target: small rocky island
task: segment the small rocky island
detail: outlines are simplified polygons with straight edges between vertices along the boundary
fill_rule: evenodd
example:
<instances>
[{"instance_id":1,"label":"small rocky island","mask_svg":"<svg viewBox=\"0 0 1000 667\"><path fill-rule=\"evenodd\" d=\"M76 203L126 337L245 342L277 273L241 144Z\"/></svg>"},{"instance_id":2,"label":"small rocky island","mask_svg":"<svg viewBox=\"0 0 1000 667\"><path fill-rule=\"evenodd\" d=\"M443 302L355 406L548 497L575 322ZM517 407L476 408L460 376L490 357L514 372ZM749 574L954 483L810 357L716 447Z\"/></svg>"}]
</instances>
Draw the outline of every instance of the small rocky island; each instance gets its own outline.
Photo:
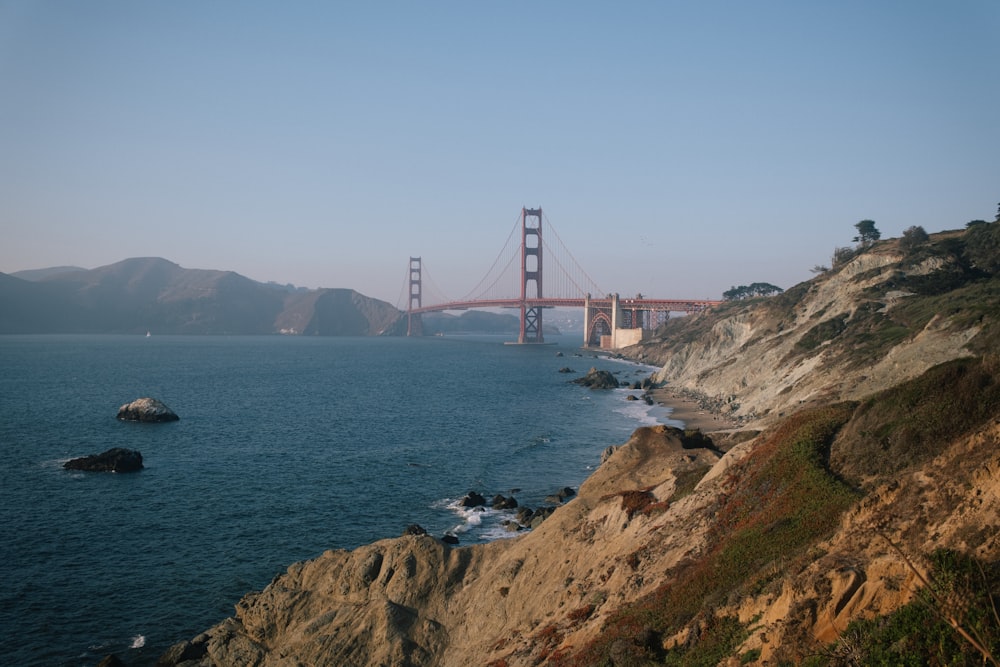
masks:
<instances>
[{"instance_id":1,"label":"small rocky island","mask_svg":"<svg viewBox=\"0 0 1000 667\"><path fill-rule=\"evenodd\" d=\"M123 448L112 448L100 454L95 454L70 460L63 465L64 469L97 472L133 472L143 469L142 455L139 451Z\"/></svg>"},{"instance_id":2,"label":"small rocky island","mask_svg":"<svg viewBox=\"0 0 1000 667\"><path fill-rule=\"evenodd\" d=\"M161 401L153 398L143 397L121 406L118 411L117 419L124 421L155 422L167 422L179 420L179 416Z\"/></svg>"},{"instance_id":3,"label":"small rocky island","mask_svg":"<svg viewBox=\"0 0 1000 667\"><path fill-rule=\"evenodd\" d=\"M620 384L614 374L609 371L596 369L592 367L585 376L572 380L573 383L593 389L605 389L618 388Z\"/></svg>"}]
</instances>

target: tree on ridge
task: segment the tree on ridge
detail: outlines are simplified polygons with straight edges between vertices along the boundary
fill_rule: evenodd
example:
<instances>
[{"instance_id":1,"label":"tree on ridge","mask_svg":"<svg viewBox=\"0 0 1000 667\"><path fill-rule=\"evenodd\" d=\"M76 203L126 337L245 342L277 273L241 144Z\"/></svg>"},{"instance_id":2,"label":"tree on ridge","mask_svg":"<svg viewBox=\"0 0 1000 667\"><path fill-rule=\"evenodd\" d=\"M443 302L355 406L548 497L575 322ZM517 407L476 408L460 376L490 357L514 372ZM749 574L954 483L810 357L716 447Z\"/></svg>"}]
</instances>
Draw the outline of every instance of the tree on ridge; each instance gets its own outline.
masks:
<instances>
[{"instance_id":1,"label":"tree on ridge","mask_svg":"<svg viewBox=\"0 0 1000 667\"><path fill-rule=\"evenodd\" d=\"M854 225L859 234L853 238L853 242L857 243L862 247L867 247L876 241L880 239L881 235L880 231L876 227L874 221L866 219L859 222Z\"/></svg>"}]
</instances>

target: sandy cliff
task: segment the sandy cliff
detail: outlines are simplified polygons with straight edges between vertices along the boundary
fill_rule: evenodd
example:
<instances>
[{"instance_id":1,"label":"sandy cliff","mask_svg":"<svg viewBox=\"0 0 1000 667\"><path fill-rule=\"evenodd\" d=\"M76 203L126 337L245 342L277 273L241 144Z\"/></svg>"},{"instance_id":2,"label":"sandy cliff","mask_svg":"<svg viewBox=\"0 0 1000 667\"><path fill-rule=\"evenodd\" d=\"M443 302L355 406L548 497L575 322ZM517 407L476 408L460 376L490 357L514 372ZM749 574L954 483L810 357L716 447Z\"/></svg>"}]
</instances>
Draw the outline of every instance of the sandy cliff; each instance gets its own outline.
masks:
<instances>
[{"instance_id":1,"label":"sandy cliff","mask_svg":"<svg viewBox=\"0 0 1000 667\"><path fill-rule=\"evenodd\" d=\"M731 304L699 316L696 326L685 323L666 328L656 340L622 351L627 355L663 366L656 379L697 396L721 413L748 423L766 424L805 405L845 399L857 399L913 378L938 363L978 353L967 345L982 332L977 321L957 321L964 312L951 312L948 303L934 303L933 313L921 312L917 303L929 300L911 289L935 280L951 280L961 267L955 267L960 257L909 255L901 251L897 243L890 242L858 255L841 266L774 298Z\"/></svg>"}]
</instances>

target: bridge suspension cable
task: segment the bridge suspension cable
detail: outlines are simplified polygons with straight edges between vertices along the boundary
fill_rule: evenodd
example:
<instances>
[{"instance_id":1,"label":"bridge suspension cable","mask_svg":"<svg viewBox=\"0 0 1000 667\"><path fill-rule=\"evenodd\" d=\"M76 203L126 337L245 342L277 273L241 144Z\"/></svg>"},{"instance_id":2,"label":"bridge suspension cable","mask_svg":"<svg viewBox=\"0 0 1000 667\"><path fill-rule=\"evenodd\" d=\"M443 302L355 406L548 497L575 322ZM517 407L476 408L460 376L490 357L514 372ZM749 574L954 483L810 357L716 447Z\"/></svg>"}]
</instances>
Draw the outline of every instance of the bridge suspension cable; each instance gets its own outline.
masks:
<instances>
[{"instance_id":1,"label":"bridge suspension cable","mask_svg":"<svg viewBox=\"0 0 1000 667\"><path fill-rule=\"evenodd\" d=\"M589 294L596 296L606 294L586 272L580 265L559 236L547 215L545 215L547 239L549 234L555 237L557 248L560 252L550 252L546 254L547 260L555 261L561 270L557 275L564 277L575 288L576 292L573 296L582 296ZM574 274L564 266L559 258L564 255L568 258L580 279L585 284L581 285L574 277ZM546 242L546 249L550 249L552 245ZM567 294L560 294L560 296L571 296Z\"/></svg>"},{"instance_id":2,"label":"bridge suspension cable","mask_svg":"<svg viewBox=\"0 0 1000 667\"><path fill-rule=\"evenodd\" d=\"M520 229L521 217L518 215L504 244L492 265L477 285L470 290L461 300L468 301L486 298L511 296L517 293L512 288L518 275L513 270L520 257L520 244L516 242ZM501 283L506 277L512 284L504 287L509 289L501 289Z\"/></svg>"}]
</instances>

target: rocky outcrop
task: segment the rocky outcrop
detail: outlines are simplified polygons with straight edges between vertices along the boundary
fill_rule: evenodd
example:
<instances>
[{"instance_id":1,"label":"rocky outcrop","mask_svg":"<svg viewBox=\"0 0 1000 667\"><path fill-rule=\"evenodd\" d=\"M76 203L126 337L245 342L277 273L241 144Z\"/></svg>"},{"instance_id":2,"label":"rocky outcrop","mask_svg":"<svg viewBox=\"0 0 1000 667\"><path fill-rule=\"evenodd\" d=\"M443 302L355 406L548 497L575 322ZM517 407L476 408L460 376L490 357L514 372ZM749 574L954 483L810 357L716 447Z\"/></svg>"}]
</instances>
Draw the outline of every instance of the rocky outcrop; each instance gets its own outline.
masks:
<instances>
[{"instance_id":1,"label":"rocky outcrop","mask_svg":"<svg viewBox=\"0 0 1000 667\"><path fill-rule=\"evenodd\" d=\"M180 420L178 415L161 401L151 398L140 398L120 407L117 414L117 419L124 421L155 422L167 422Z\"/></svg>"},{"instance_id":2,"label":"rocky outcrop","mask_svg":"<svg viewBox=\"0 0 1000 667\"><path fill-rule=\"evenodd\" d=\"M617 379L611 372L604 370L599 370L592 367L585 376L572 380L572 382L592 389L603 389L618 388L620 385Z\"/></svg>"},{"instance_id":3,"label":"rocky outcrop","mask_svg":"<svg viewBox=\"0 0 1000 667\"><path fill-rule=\"evenodd\" d=\"M122 448L113 448L101 453L73 459L63 464L64 469L99 472L133 472L143 469L143 462L141 453L134 450Z\"/></svg>"}]
</instances>

